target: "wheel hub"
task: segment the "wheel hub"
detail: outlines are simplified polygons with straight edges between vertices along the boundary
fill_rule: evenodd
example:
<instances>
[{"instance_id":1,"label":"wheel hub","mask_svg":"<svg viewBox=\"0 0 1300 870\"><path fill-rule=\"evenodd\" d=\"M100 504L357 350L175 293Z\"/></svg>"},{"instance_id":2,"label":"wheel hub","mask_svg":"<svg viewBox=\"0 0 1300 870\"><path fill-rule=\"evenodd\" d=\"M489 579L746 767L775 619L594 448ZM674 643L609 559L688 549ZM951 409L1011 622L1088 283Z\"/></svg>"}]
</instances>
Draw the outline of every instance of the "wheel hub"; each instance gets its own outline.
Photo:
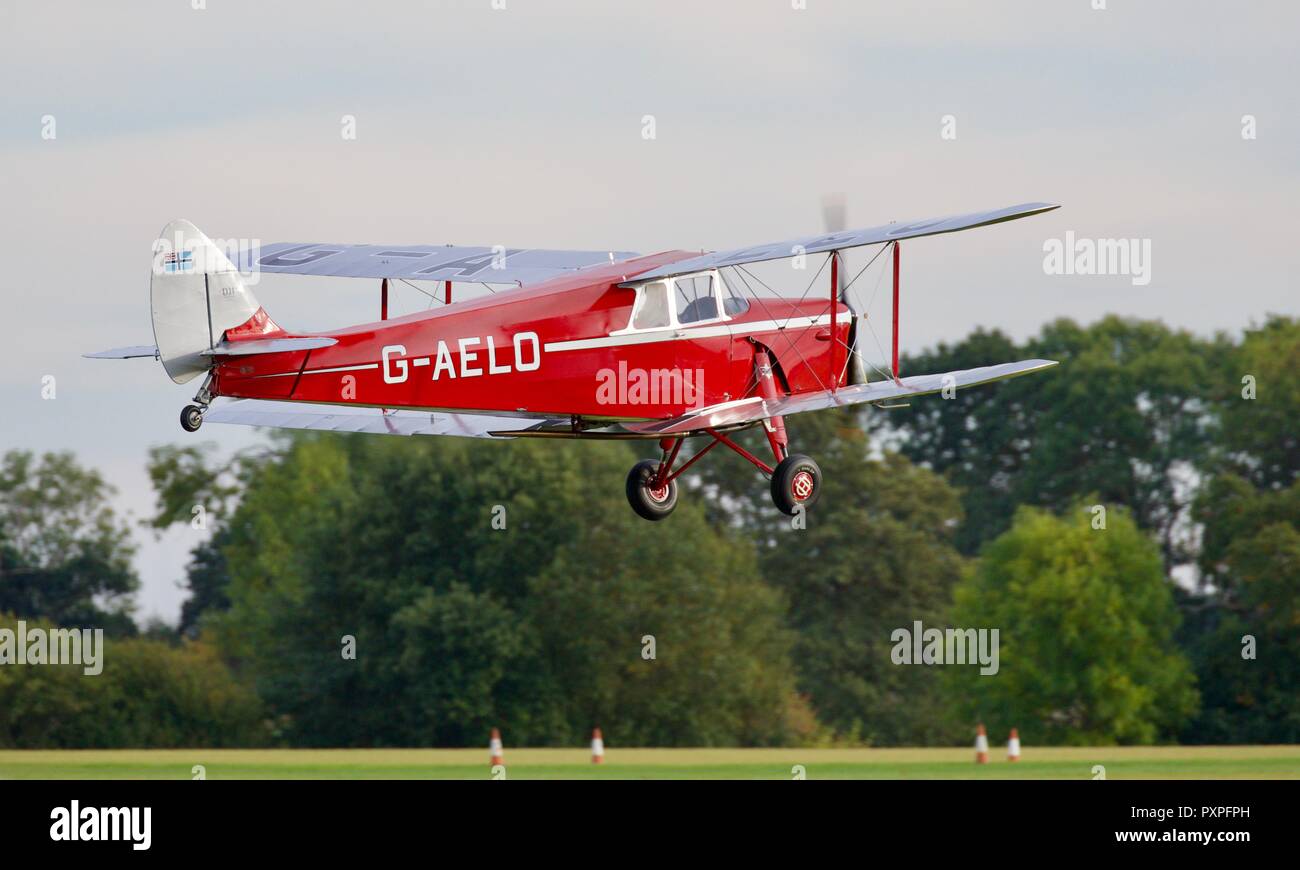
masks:
<instances>
[{"instance_id":1,"label":"wheel hub","mask_svg":"<svg viewBox=\"0 0 1300 870\"><path fill-rule=\"evenodd\" d=\"M792 477L790 487L792 496L798 501L802 502L807 500L813 494L815 487L815 480L812 474L807 471L800 471Z\"/></svg>"}]
</instances>

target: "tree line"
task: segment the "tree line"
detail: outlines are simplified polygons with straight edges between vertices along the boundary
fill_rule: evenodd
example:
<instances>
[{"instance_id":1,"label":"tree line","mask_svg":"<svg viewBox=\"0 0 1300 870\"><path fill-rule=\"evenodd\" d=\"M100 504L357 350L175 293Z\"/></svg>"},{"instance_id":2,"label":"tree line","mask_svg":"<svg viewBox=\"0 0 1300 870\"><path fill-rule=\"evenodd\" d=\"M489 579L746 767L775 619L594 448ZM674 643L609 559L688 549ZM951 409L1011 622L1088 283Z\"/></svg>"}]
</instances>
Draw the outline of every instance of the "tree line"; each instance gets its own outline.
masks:
<instances>
[{"instance_id":1,"label":"tree line","mask_svg":"<svg viewBox=\"0 0 1300 870\"><path fill-rule=\"evenodd\" d=\"M1300 322L1276 316L1238 336L1200 337L1153 322L1110 317L1088 326L1057 320L1023 343L986 329L903 360L903 373L946 371L1035 356L1062 361L1045 374L918 400L903 410L835 410L788 419L793 446L817 458L826 475L823 499L802 525L772 511L761 476L742 460L717 453L685 475L680 508L666 523L644 523L624 503L621 480L652 445L279 434L266 447L229 457L212 444L154 447L148 465L158 498L154 527L193 522L198 505L211 533L193 550L180 626L134 626L130 533L101 477L66 455L8 451L0 464L0 629L15 622L106 628L105 671L92 679L64 666L0 667L0 746L290 745L295 746L479 745L494 725L520 745L576 745L597 725L621 745L964 744L977 720L1035 743L1297 742L1300 726ZM990 677L971 667L896 665L891 633L916 624L999 630L1001 667ZM741 438L758 451L761 434Z\"/></svg>"}]
</instances>

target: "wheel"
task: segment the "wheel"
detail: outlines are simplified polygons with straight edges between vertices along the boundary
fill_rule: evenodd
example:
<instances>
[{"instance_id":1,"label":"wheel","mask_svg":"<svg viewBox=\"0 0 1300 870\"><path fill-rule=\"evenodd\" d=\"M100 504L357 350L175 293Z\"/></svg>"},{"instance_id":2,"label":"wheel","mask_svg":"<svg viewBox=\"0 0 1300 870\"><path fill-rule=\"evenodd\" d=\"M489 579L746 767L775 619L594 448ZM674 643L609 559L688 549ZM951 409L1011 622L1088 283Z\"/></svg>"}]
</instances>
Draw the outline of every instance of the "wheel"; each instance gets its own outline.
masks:
<instances>
[{"instance_id":1,"label":"wheel","mask_svg":"<svg viewBox=\"0 0 1300 870\"><path fill-rule=\"evenodd\" d=\"M203 409L195 405L187 405L182 410L180 416L180 421L183 428L188 432L195 432L200 428L203 418Z\"/></svg>"},{"instance_id":2,"label":"wheel","mask_svg":"<svg viewBox=\"0 0 1300 870\"><path fill-rule=\"evenodd\" d=\"M636 513L647 520L656 521L662 520L671 514L675 508L678 494L676 480L670 481L662 487L653 490L648 487L658 472L659 461L648 459L637 463L630 471L627 480L626 489L629 502Z\"/></svg>"},{"instance_id":3,"label":"wheel","mask_svg":"<svg viewBox=\"0 0 1300 870\"><path fill-rule=\"evenodd\" d=\"M797 505L807 509L814 506L821 494L822 476L819 466L812 458L799 454L793 454L788 456L775 467L771 480L771 494L776 507L787 515L794 515Z\"/></svg>"}]
</instances>

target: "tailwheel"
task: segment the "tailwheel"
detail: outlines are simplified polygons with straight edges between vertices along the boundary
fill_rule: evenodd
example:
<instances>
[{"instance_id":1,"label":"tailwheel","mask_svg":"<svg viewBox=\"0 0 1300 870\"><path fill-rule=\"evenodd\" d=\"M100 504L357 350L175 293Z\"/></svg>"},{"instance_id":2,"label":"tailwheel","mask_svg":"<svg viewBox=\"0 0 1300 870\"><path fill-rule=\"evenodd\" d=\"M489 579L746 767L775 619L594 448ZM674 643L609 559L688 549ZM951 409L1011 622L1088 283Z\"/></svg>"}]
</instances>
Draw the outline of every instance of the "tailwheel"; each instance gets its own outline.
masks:
<instances>
[{"instance_id":1,"label":"tailwheel","mask_svg":"<svg viewBox=\"0 0 1300 870\"><path fill-rule=\"evenodd\" d=\"M822 485L822 474L816 462L806 455L792 454L781 461L773 471L771 479L771 494L776 507L787 515L795 515L796 507L811 508L820 497Z\"/></svg>"},{"instance_id":2,"label":"tailwheel","mask_svg":"<svg viewBox=\"0 0 1300 870\"><path fill-rule=\"evenodd\" d=\"M203 414L204 409L196 405L187 405L182 410L180 416L180 421L184 430L188 432L194 432L198 430L202 424Z\"/></svg>"},{"instance_id":3,"label":"tailwheel","mask_svg":"<svg viewBox=\"0 0 1300 870\"><path fill-rule=\"evenodd\" d=\"M676 480L671 480L657 487L654 484L660 468L658 461L648 459L637 463L631 470L627 478L626 491L629 502L636 513L647 520L656 521L662 520L671 514L675 508L678 496Z\"/></svg>"}]
</instances>

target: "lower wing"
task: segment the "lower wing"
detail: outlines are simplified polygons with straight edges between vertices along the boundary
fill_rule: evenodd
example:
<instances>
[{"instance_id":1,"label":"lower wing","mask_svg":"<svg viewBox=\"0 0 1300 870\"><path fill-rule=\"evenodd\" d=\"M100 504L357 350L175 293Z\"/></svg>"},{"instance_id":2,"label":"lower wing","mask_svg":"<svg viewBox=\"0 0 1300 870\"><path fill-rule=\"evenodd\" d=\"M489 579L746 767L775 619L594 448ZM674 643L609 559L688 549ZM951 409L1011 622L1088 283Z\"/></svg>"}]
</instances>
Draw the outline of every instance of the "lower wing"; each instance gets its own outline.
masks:
<instances>
[{"instance_id":1,"label":"lower wing","mask_svg":"<svg viewBox=\"0 0 1300 870\"><path fill-rule=\"evenodd\" d=\"M237 399L211 408L204 416L204 422L247 425L251 426L340 432L403 435L438 435L483 438L508 438L524 430L557 425L568 421L478 414L393 410L342 405L326 405L292 402L280 402L252 399Z\"/></svg>"},{"instance_id":2,"label":"lower wing","mask_svg":"<svg viewBox=\"0 0 1300 870\"><path fill-rule=\"evenodd\" d=\"M236 398L205 413L205 422L323 431L402 435L436 435L500 439L520 437L601 438L653 439L744 427L766 419L834 407L899 400L1016 377L1058 365L1055 361L1035 359L953 372L909 377L788 396L769 401L756 397L714 405L672 419L577 427L570 417L536 418L484 414L414 411Z\"/></svg>"},{"instance_id":3,"label":"lower wing","mask_svg":"<svg viewBox=\"0 0 1300 870\"><path fill-rule=\"evenodd\" d=\"M737 426L779 416L784 416L827 408L904 399L1011 378L1056 366L1056 361L1034 359L946 373L916 376L843 387L834 391L826 390L785 396L770 401L755 397L714 405L673 419L641 423L623 424L627 430L641 434L665 437Z\"/></svg>"}]
</instances>

